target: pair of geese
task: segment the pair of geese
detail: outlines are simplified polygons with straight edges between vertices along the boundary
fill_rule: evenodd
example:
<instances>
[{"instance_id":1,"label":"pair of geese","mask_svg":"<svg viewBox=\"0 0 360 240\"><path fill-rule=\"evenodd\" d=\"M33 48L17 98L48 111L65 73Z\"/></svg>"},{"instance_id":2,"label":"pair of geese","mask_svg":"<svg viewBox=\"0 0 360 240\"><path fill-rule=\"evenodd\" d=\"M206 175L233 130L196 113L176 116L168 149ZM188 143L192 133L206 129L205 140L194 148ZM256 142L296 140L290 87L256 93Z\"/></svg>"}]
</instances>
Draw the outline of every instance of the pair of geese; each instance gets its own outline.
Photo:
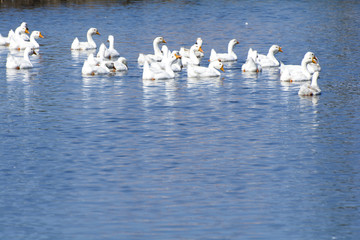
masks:
<instances>
[{"instance_id":1,"label":"pair of geese","mask_svg":"<svg viewBox=\"0 0 360 240\"><path fill-rule=\"evenodd\" d=\"M93 53L89 54L87 59L84 62L82 68L82 75L101 75L108 74L112 72L121 71L127 71L128 69L127 62L126 58L120 56L119 52L114 48L114 38L113 34L108 36L109 47L107 48L103 42L100 46L96 58ZM77 36L72 43L71 50L93 50L97 48L97 46L92 36L95 35L100 35L100 34L97 28L90 28L87 32L87 42L80 42Z\"/></svg>"},{"instance_id":2,"label":"pair of geese","mask_svg":"<svg viewBox=\"0 0 360 240\"><path fill-rule=\"evenodd\" d=\"M3 37L0 33L0 46L8 46L12 50L24 50L24 54L20 57L16 55L9 53L7 57L6 68L13 69L25 69L32 68L33 66L30 60L30 55L37 55L34 49L39 49L40 46L35 39L44 38L40 31L33 31L30 36L27 35L29 32L26 22L22 22L20 26L14 30L16 31L10 30L7 37Z\"/></svg>"}]
</instances>

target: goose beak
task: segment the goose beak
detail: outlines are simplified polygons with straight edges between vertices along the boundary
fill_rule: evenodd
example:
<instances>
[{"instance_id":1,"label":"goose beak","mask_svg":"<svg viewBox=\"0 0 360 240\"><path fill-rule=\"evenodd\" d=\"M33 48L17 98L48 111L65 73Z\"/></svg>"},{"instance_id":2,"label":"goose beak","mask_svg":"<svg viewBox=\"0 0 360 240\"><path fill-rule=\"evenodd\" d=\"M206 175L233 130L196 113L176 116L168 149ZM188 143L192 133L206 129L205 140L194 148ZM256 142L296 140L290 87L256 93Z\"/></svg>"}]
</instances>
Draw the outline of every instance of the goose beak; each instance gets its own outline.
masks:
<instances>
[{"instance_id":1,"label":"goose beak","mask_svg":"<svg viewBox=\"0 0 360 240\"><path fill-rule=\"evenodd\" d=\"M168 43L163 39L162 43L163 42L164 43Z\"/></svg>"},{"instance_id":2,"label":"goose beak","mask_svg":"<svg viewBox=\"0 0 360 240\"><path fill-rule=\"evenodd\" d=\"M44 38L44 37L41 33L40 31L39 36L40 38Z\"/></svg>"},{"instance_id":3,"label":"goose beak","mask_svg":"<svg viewBox=\"0 0 360 240\"><path fill-rule=\"evenodd\" d=\"M175 52L175 55L176 59L181 59L181 56L176 54Z\"/></svg>"},{"instance_id":4,"label":"goose beak","mask_svg":"<svg viewBox=\"0 0 360 240\"><path fill-rule=\"evenodd\" d=\"M283 52L281 47L279 47L279 52Z\"/></svg>"},{"instance_id":5,"label":"goose beak","mask_svg":"<svg viewBox=\"0 0 360 240\"><path fill-rule=\"evenodd\" d=\"M37 55L37 54L34 49L32 53L33 55Z\"/></svg>"},{"instance_id":6,"label":"goose beak","mask_svg":"<svg viewBox=\"0 0 360 240\"><path fill-rule=\"evenodd\" d=\"M101 34L97 31L96 34L99 35Z\"/></svg>"},{"instance_id":7,"label":"goose beak","mask_svg":"<svg viewBox=\"0 0 360 240\"><path fill-rule=\"evenodd\" d=\"M239 41L236 41L236 44L239 44Z\"/></svg>"},{"instance_id":8,"label":"goose beak","mask_svg":"<svg viewBox=\"0 0 360 240\"><path fill-rule=\"evenodd\" d=\"M204 53L204 52L201 47L200 45L199 50L200 52Z\"/></svg>"},{"instance_id":9,"label":"goose beak","mask_svg":"<svg viewBox=\"0 0 360 240\"><path fill-rule=\"evenodd\" d=\"M225 72L223 65L220 69L221 70L224 72Z\"/></svg>"},{"instance_id":10,"label":"goose beak","mask_svg":"<svg viewBox=\"0 0 360 240\"><path fill-rule=\"evenodd\" d=\"M315 58L316 57L312 58L312 62L316 64L318 62L314 59L317 59Z\"/></svg>"},{"instance_id":11,"label":"goose beak","mask_svg":"<svg viewBox=\"0 0 360 240\"><path fill-rule=\"evenodd\" d=\"M29 34L29 32L28 28L26 28L25 33Z\"/></svg>"}]
</instances>

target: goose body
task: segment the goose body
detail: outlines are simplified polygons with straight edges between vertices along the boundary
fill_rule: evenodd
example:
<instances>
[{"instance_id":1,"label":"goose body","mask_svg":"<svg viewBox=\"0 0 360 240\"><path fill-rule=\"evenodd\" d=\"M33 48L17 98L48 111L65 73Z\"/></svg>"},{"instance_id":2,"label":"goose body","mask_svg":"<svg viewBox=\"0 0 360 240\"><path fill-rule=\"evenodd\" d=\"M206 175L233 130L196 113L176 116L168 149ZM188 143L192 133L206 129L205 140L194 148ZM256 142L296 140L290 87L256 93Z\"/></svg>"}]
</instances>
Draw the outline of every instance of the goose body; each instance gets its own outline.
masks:
<instances>
[{"instance_id":1,"label":"goose body","mask_svg":"<svg viewBox=\"0 0 360 240\"><path fill-rule=\"evenodd\" d=\"M82 74L85 75L105 75L111 73L111 72L109 68L104 61L102 62L98 65L94 65L90 64L87 60L85 60L82 69ZM111 68L114 72L116 70L112 64Z\"/></svg>"},{"instance_id":2,"label":"goose body","mask_svg":"<svg viewBox=\"0 0 360 240\"><path fill-rule=\"evenodd\" d=\"M39 44L35 39L44 38L40 31L33 31L30 36L30 41L26 41L22 39L19 39L16 43L16 45L13 45L9 47L13 49L15 48L21 50L22 50L28 47L34 49L39 49L40 45Z\"/></svg>"},{"instance_id":3,"label":"goose body","mask_svg":"<svg viewBox=\"0 0 360 240\"><path fill-rule=\"evenodd\" d=\"M128 71L128 67L126 58L122 57L120 57L114 62L113 63L116 70L117 71Z\"/></svg>"},{"instance_id":4,"label":"goose body","mask_svg":"<svg viewBox=\"0 0 360 240\"><path fill-rule=\"evenodd\" d=\"M182 55L181 57L178 51L176 51L170 52L170 51L166 45L163 45L161 49L161 50L163 54L162 60L159 62L150 62L150 68L153 68L159 70L165 70L167 62L166 64L166 62L169 57L170 59L172 55L177 56L177 58L171 63L171 67L174 72L179 72L181 71L183 66L182 63Z\"/></svg>"},{"instance_id":5,"label":"goose body","mask_svg":"<svg viewBox=\"0 0 360 240\"><path fill-rule=\"evenodd\" d=\"M17 28L16 29L14 33L11 37L9 44L9 48L12 49L16 49L20 50L20 45L26 41L23 36L24 36L24 33L27 37L26 33L29 33L28 29L25 25L24 23Z\"/></svg>"},{"instance_id":6,"label":"goose body","mask_svg":"<svg viewBox=\"0 0 360 240\"><path fill-rule=\"evenodd\" d=\"M182 64L183 66L194 65L200 65L200 63L201 59L200 59L196 56L196 52L198 51L203 52L203 51L199 45L195 44L190 48L189 53L189 57L183 57L182 55Z\"/></svg>"},{"instance_id":7,"label":"goose body","mask_svg":"<svg viewBox=\"0 0 360 240\"><path fill-rule=\"evenodd\" d=\"M118 51L114 48L114 39L113 35L109 35L107 40L109 43L109 48L106 49L105 54L104 53L105 58L116 58L120 57L120 55Z\"/></svg>"},{"instance_id":8,"label":"goose body","mask_svg":"<svg viewBox=\"0 0 360 240\"><path fill-rule=\"evenodd\" d=\"M157 69L151 68L149 62L147 61L145 61L143 69L142 79L146 80L147 79L155 80L166 79L171 79L175 77L175 74L171 67L171 65L176 59L180 57L181 56L176 55L172 55L166 59L165 64L165 70L161 69Z\"/></svg>"},{"instance_id":9,"label":"goose body","mask_svg":"<svg viewBox=\"0 0 360 240\"><path fill-rule=\"evenodd\" d=\"M183 47L181 47L179 53L182 57L190 58L188 57L190 57L190 49ZM204 55L203 51L197 50L195 52L196 57L200 59L200 62L201 60L204 56ZM197 40L195 44L201 48L203 43L203 41L200 37L198 38L197 39Z\"/></svg>"},{"instance_id":10,"label":"goose body","mask_svg":"<svg viewBox=\"0 0 360 240\"><path fill-rule=\"evenodd\" d=\"M304 57L301 63L301 65L287 65L281 64L280 69L280 80L289 82L296 81L307 81L311 79L311 74L306 66L311 63L316 63L317 58L315 56L312 52L307 52Z\"/></svg>"},{"instance_id":11,"label":"goose body","mask_svg":"<svg viewBox=\"0 0 360 240\"><path fill-rule=\"evenodd\" d=\"M34 50L30 48L26 48L24 52L24 53L23 57L16 57L10 54L9 53L7 57L6 68L15 69L25 69L32 68L33 66L30 60L29 56L34 54L36 55L35 51Z\"/></svg>"},{"instance_id":12,"label":"goose body","mask_svg":"<svg viewBox=\"0 0 360 240\"><path fill-rule=\"evenodd\" d=\"M276 67L280 66L280 64L278 60L276 59L275 54L277 54L279 52L283 52L280 46L276 45L272 45L269 50L267 55L262 54L258 54L256 61L257 63L261 65L261 67Z\"/></svg>"},{"instance_id":13,"label":"goose body","mask_svg":"<svg viewBox=\"0 0 360 240\"><path fill-rule=\"evenodd\" d=\"M302 85L301 86L298 92L298 95L303 96L312 96L319 95L321 94L321 90L318 85L317 81L319 77L319 71L315 71L312 76L311 83L306 83Z\"/></svg>"},{"instance_id":14,"label":"goose body","mask_svg":"<svg viewBox=\"0 0 360 240\"><path fill-rule=\"evenodd\" d=\"M229 41L228 46L228 52L226 53L216 53L216 52L213 48L211 51L210 57L210 61L214 61L214 60L218 59L224 62L231 61L237 61L237 56L233 50L235 45L240 43L235 39L233 39Z\"/></svg>"},{"instance_id":15,"label":"goose body","mask_svg":"<svg viewBox=\"0 0 360 240\"><path fill-rule=\"evenodd\" d=\"M8 46L10 43L10 41L14 33L14 31L13 30L9 30L7 37L3 36L0 33L0 46Z\"/></svg>"},{"instance_id":16,"label":"goose body","mask_svg":"<svg viewBox=\"0 0 360 240\"><path fill-rule=\"evenodd\" d=\"M222 74L219 71L219 70L224 71L223 64L220 60L214 60L216 61L211 61L208 67L199 66L193 65L189 65L187 69L187 76L191 78L199 78L214 77L218 77Z\"/></svg>"},{"instance_id":17,"label":"goose body","mask_svg":"<svg viewBox=\"0 0 360 240\"><path fill-rule=\"evenodd\" d=\"M258 56L258 54L256 50L252 50L252 48L250 48L248 52L248 55L246 61L242 66L242 71L245 72L258 72L262 71L262 69L261 65L256 62L256 60Z\"/></svg>"},{"instance_id":18,"label":"goose body","mask_svg":"<svg viewBox=\"0 0 360 240\"><path fill-rule=\"evenodd\" d=\"M154 54L146 54L140 53L138 58L138 62L141 66L142 65L146 62L145 61L149 62L156 61L161 61L163 56L163 54L160 49L159 45L162 43L166 43L166 42L163 37L157 37L153 40L153 44Z\"/></svg>"},{"instance_id":19,"label":"goose body","mask_svg":"<svg viewBox=\"0 0 360 240\"><path fill-rule=\"evenodd\" d=\"M97 46L92 36L95 35L100 35L100 34L97 29L98 28L90 28L87 32L87 42L80 42L78 38L76 37L73 42L71 46L71 49L74 50L83 50L96 49L97 47Z\"/></svg>"}]
</instances>

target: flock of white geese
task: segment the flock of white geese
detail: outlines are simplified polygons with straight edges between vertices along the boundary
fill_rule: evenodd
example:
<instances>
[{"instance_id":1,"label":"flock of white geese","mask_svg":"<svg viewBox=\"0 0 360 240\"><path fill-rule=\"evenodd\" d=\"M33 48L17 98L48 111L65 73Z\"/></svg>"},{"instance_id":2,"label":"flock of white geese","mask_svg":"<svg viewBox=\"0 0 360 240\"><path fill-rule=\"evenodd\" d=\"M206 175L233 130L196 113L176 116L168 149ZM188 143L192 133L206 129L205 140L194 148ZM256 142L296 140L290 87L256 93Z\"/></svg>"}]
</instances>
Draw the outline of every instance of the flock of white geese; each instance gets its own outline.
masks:
<instances>
[{"instance_id":1,"label":"flock of white geese","mask_svg":"<svg viewBox=\"0 0 360 240\"><path fill-rule=\"evenodd\" d=\"M159 79L170 79L175 78L175 72L179 72L186 68L187 76L193 78L202 78L217 77L221 76L220 71L224 71L224 67L223 62L232 62L237 61L237 56L233 49L239 42L235 39L229 40L227 53L218 53L212 48L208 66L199 66L204 54L201 47L203 42L201 38L197 38L196 43L189 48L181 47L180 50L170 51L165 44L166 42L163 37L156 37L153 42L153 46L154 52L147 54L140 53L138 59L138 65L143 66L142 79L158 80ZM319 62L315 54L311 52L307 52L302 60L300 65L286 65L278 61L275 56L278 52L282 52L281 46L276 45L272 45L267 55L261 54L250 48L245 62L241 68L243 72L258 72L265 68L280 68L280 81L290 82L297 81L302 81L307 83L301 85L298 94L305 96L310 96L319 95L321 91L317 83L321 69ZM24 57L19 57L9 53L7 57L6 68L19 69L25 69L34 67L31 62L29 56L37 53L34 51L40 47L36 40L44 36L38 31L33 31L29 37L29 31L25 21L14 31L10 30L7 37L0 35L0 46L7 46L11 49L24 50ZM114 37L110 34L108 37L109 47L102 43L96 56L93 53L89 54L82 67L82 75L98 75L107 74L117 71L128 71L127 59L121 56L114 46ZM93 38L94 35L100 35L96 28L90 28L87 32L87 41L82 42L76 37L71 45L71 50L92 50L98 48Z\"/></svg>"}]
</instances>

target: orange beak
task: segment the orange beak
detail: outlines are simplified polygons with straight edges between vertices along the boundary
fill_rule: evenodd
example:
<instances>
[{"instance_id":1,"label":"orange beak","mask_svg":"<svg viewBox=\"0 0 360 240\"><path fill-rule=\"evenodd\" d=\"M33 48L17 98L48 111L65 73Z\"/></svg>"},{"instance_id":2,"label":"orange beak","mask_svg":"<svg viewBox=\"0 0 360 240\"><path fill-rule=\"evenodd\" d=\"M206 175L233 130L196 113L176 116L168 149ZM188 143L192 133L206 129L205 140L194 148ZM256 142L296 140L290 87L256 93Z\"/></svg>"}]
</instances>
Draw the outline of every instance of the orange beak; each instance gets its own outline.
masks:
<instances>
[{"instance_id":1,"label":"orange beak","mask_svg":"<svg viewBox=\"0 0 360 240\"><path fill-rule=\"evenodd\" d=\"M39 36L40 38L44 38L44 37L41 33L40 31Z\"/></svg>"},{"instance_id":2,"label":"orange beak","mask_svg":"<svg viewBox=\"0 0 360 240\"><path fill-rule=\"evenodd\" d=\"M223 65L220 69L221 70L224 72L225 72Z\"/></svg>"},{"instance_id":3,"label":"orange beak","mask_svg":"<svg viewBox=\"0 0 360 240\"><path fill-rule=\"evenodd\" d=\"M279 47L279 52L283 52L281 47Z\"/></svg>"},{"instance_id":4,"label":"orange beak","mask_svg":"<svg viewBox=\"0 0 360 240\"><path fill-rule=\"evenodd\" d=\"M168 43L163 39L162 43L163 42L164 43Z\"/></svg>"},{"instance_id":5,"label":"orange beak","mask_svg":"<svg viewBox=\"0 0 360 240\"><path fill-rule=\"evenodd\" d=\"M29 34L29 32L28 28L26 28L25 33Z\"/></svg>"},{"instance_id":6,"label":"orange beak","mask_svg":"<svg viewBox=\"0 0 360 240\"><path fill-rule=\"evenodd\" d=\"M175 55L176 59L181 59L181 56L176 54L175 52Z\"/></svg>"},{"instance_id":7,"label":"orange beak","mask_svg":"<svg viewBox=\"0 0 360 240\"><path fill-rule=\"evenodd\" d=\"M201 47L200 45L199 50L200 52L204 53L204 52Z\"/></svg>"},{"instance_id":8,"label":"orange beak","mask_svg":"<svg viewBox=\"0 0 360 240\"><path fill-rule=\"evenodd\" d=\"M99 35L101 34L97 31L96 34Z\"/></svg>"}]
</instances>

